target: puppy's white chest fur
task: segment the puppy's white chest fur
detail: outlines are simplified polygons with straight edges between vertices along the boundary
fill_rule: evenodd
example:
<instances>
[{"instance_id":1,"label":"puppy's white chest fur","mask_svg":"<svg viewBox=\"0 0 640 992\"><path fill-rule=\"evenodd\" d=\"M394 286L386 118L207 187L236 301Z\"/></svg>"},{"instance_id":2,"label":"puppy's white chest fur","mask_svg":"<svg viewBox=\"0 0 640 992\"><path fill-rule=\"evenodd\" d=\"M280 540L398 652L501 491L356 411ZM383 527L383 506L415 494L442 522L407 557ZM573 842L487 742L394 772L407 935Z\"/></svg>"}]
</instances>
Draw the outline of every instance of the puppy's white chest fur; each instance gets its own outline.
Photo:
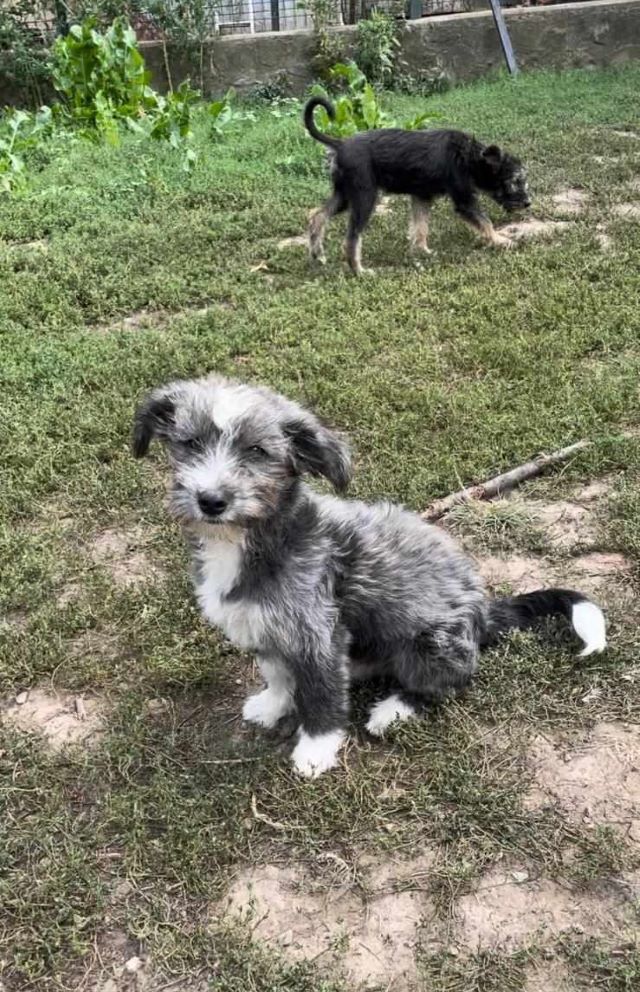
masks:
<instances>
[{"instance_id":1,"label":"puppy's white chest fur","mask_svg":"<svg viewBox=\"0 0 640 992\"><path fill-rule=\"evenodd\" d=\"M243 600L229 601L226 597L238 580L242 564L243 546L241 541L207 539L202 543L199 553L201 577L196 588L197 597L204 615L211 624L219 627L232 642L242 650L259 650L263 627L261 611L257 605Z\"/></svg>"}]
</instances>

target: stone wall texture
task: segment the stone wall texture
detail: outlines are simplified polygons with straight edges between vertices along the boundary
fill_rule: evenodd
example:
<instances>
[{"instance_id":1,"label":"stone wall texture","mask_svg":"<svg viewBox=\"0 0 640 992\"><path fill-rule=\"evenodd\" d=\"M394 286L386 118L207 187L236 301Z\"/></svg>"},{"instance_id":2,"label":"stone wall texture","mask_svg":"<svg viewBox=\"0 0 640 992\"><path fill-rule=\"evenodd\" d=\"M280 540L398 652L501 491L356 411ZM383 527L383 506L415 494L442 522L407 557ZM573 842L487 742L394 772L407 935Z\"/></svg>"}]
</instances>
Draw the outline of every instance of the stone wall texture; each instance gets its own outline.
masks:
<instances>
[{"instance_id":1,"label":"stone wall texture","mask_svg":"<svg viewBox=\"0 0 640 992\"><path fill-rule=\"evenodd\" d=\"M543 68L602 67L640 58L640 0L588 0L552 6L504 9L504 14L519 65L523 70ZM257 85L274 80L286 72L294 93L300 94L312 80L313 37L307 32L264 33L216 39L207 45L202 70L205 95L218 96L232 86L240 92L247 92ZM498 37L490 10L435 16L407 23L403 36L401 56L413 76L440 66L454 82L470 81L497 70L504 65ZM141 45L155 84L161 91L167 87L164 53L160 45L152 41ZM201 68L171 57L171 70L174 84L189 75L194 85L200 85ZM347 48L353 44L354 28L335 29L344 36Z\"/></svg>"},{"instance_id":2,"label":"stone wall texture","mask_svg":"<svg viewBox=\"0 0 640 992\"><path fill-rule=\"evenodd\" d=\"M543 68L560 70L575 67L602 67L640 58L640 0L588 0L581 2L535 7L505 7L504 13L519 66L522 70ZM291 92L299 96L312 81L313 36L307 30L216 38L206 45L202 60L164 50L159 42L141 42L141 47L152 76L153 85L161 91L168 90L167 60L174 86L187 77L209 97L221 96L230 86L245 94L258 85L275 81L284 73L288 78ZM490 10L476 10L468 13L439 15L407 22L402 38L401 57L407 65L407 71L414 76L440 68L455 83L476 79L499 70L504 64L497 32ZM26 94L18 86L3 83L0 76L0 105L24 103ZM343 37L347 54L353 46L356 34L353 27L334 29Z\"/></svg>"}]
</instances>

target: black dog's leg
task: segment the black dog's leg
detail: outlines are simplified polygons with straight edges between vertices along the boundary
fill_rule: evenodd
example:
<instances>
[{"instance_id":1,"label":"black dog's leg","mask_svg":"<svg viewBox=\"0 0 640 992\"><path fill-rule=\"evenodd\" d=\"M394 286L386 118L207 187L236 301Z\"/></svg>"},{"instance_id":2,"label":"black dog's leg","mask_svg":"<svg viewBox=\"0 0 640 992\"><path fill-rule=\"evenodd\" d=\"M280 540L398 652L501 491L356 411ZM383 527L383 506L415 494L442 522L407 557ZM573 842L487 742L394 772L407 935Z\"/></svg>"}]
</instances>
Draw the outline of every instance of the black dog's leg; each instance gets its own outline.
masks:
<instances>
[{"instance_id":1,"label":"black dog's leg","mask_svg":"<svg viewBox=\"0 0 640 992\"><path fill-rule=\"evenodd\" d=\"M409 226L409 240L412 250L418 250L430 255L431 251L428 247L429 217L431 201L412 196L411 199L411 216Z\"/></svg>"},{"instance_id":2,"label":"black dog's leg","mask_svg":"<svg viewBox=\"0 0 640 992\"><path fill-rule=\"evenodd\" d=\"M378 191L372 187L360 189L350 197L350 204L351 208L345 247L345 252L348 263L354 275L362 275L365 271L362 266L361 257L361 236L374 210Z\"/></svg>"},{"instance_id":3,"label":"black dog's leg","mask_svg":"<svg viewBox=\"0 0 640 992\"><path fill-rule=\"evenodd\" d=\"M482 211L477 199L471 194L453 198L456 212L466 224L479 233L485 242L493 246L509 247L513 244L508 238L496 232L490 220Z\"/></svg>"},{"instance_id":4,"label":"black dog's leg","mask_svg":"<svg viewBox=\"0 0 640 992\"><path fill-rule=\"evenodd\" d=\"M332 196L319 208L310 214L308 233L309 252L312 259L324 264L326 260L324 252L324 236L327 225L331 218L346 209L348 201L341 191L334 189Z\"/></svg>"}]
</instances>

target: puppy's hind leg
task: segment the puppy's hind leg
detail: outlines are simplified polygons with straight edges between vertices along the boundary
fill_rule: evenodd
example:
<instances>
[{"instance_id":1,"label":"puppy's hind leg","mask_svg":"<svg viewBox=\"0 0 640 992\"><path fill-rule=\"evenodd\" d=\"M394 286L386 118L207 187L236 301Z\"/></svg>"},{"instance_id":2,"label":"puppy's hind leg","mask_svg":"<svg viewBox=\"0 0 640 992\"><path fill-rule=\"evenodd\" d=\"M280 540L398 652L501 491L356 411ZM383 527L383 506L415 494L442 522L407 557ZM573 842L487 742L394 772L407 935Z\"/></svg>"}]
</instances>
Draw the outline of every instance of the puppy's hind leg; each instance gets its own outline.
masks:
<instances>
[{"instance_id":1,"label":"puppy's hind leg","mask_svg":"<svg viewBox=\"0 0 640 992\"><path fill-rule=\"evenodd\" d=\"M324 237L327 225L332 217L346 209L347 201L340 191L334 190L332 196L319 208L310 214L308 229L308 244L310 257L323 265L326 261L324 250Z\"/></svg>"},{"instance_id":2,"label":"puppy's hind leg","mask_svg":"<svg viewBox=\"0 0 640 992\"><path fill-rule=\"evenodd\" d=\"M402 689L377 702L372 708L366 730L375 736L383 736L391 724L408 720L416 716L430 703L442 702L459 694L467 685L477 666L478 646L472 637L461 637L457 632L449 637L447 631L440 631L437 636L425 635L412 644L399 649L392 662L393 672Z\"/></svg>"},{"instance_id":3,"label":"puppy's hind leg","mask_svg":"<svg viewBox=\"0 0 640 992\"><path fill-rule=\"evenodd\" d=\"M361 258L361 246L362 234L375 208L377 192L375 188L367 188L359 191L357 195L351 199L351 209L345 247L345 253L347 261L354 275L359 276L372 271L363 269Z\"/></svg>"},{"instance_id":4,"label":"puppy's hind leg","mask_svg":"<svg viewBox=\"0 0 640 992\"><path fill-rule=\"evenodd\" d=\"M411 198L411 215L409 225L409 238L410 246L413 251L420 251L426 254L431 254L432 252L428 245L430 202L413 196Z\"/></svg>"}]
</instances>

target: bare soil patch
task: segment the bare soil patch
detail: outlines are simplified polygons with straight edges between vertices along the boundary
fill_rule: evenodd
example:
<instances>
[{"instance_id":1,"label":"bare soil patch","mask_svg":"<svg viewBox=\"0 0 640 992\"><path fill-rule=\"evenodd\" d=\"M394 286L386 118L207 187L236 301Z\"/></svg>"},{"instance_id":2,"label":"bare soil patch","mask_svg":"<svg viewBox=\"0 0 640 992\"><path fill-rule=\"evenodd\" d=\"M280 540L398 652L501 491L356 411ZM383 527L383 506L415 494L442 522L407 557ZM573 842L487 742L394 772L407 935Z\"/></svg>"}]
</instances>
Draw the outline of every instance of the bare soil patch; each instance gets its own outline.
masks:
<instances>
[{"instance_id":1,"label":"bare soil patch","mask_svg":"<svg viewBox=\"0 0 640 992\"><path fill-rule=\"evenodd\" d=\"M622 554L610 552L593 552L569 560L563 563L554 563L547 559L524 555L483 557L477 561L478 570L489 589L501 591L507 588L514 594L526 593L545 586L569 584L588 594L599 594L606 589L619 600L620 595L631 596L633 592L628 585L632 565Z\"/></svg>"},{"instance_id":2,"label":"bare soil patch","mask_svg":"<svg viewBox=\"0 0 640 992\"><path fill-rule=\"evenodd\" d=\"M614 243L612 237L608 234L604 224L596 224L596 230L595 237L602 251L608 251L612 250Z\"/></svg>"},{"instance_id":3,"label":"bare soil patch","mask_svg":"<svg viewBox=\"0 0 640 992\"><path fill-rule=\"evenodd\" d=\"M94 698L63 692L57 693L37 688L33 688L20 693L9 703L3 707L0 716L3 722L25 732L36 732L44 735L50 748L54 750L59 750L68 744L96 742L99 737L103 724L104 708L100 701Z\"/></svg>"},{"instance_id":4,"label":"bare soil patch","mask_svg":"<svg viewBox=\"0 0 640 992\"><path fill-rule=\"evenodd\" d=\"M562 553L562 557L542 557L522 554L482 556L477 559L478 568L488 587L493 590L509 589L515 593L525 593L547 585L572 585L586 592L600 595L605 591L618 599L631 597L634 593L629 582L633 564L622 554L600 549L602 507L611 489L612 479L601 479L577 488L566 499L548 501L525 498L516 492L509 499L542 531L551 552L555 550Z\"/></svg>"},{"instance_id":5,"label":"bare soil patch","mask_svg":"<svg viewBox=\"0 0 640 992\"><path fill-rule=\"evenodd\" d=\"M239 918L250 925L253 938L276 947L291 960L320 959L323 966L342 970L357 984L382 984L399 990L411 987L417 976L415 954L418 941L423 947L426 934L421 932L426 923L430 941L438 940L433 931L434 907L421 888L433 861L429 855L408 863L371 863L367 865L361 889L355 887L353 877L339 877L330 885L318 885L304 866L267 865L249 870L238 877L217 910L221 915Z\"/></svg>"},{"instance_id":6,"label":"bare soil patch","mask_svg":"<svg viewBox=\"0 0 640 992\"><path fill-rule=\"evenodd\" d=\"M553 204L558 211L567 214L578 215L584 212L590 200L590 196L588 192L582 189L570 187L560 191L552 197Z\"/></svg>"},{"instance_id":7,"label":"bare soil patch","mask_svg":"<svg viewBox=\"0 0 640 992\"><path fill-rule=\"evenodd\" d=\"M376 206L375 213L379 215L389 214L393 211L392 202L392 198L389 196L382 196L379 200Z\"/></svg>"},{"instance_id":8,"label":"bare soil patch","mask_svg":"<svg viewBox=\"0 0 640 992\"><path fill-rule=\"evenodd\" d=\"M573 992L575 987L572 982L566 964L556 959L550 961L540 962L530 968L527 973L525 987L525 992Z\"/></svg>"},{"instance_id":9,"label":"bare soil patch","mask_svg":"<svg viewBox=\"0 0 640 992\"><path fill-rule=\"evenodd\" d=\"M550 804L557 805L572 822L614 826L632 843L640 845L640 727L619 723L597 723L592 731L579 740L566 744L539 736L534 739L529 752L529 762L533 780L525 801L528 808L537 808Z\"/></svg>"},{"instance_id":10,"label":"bare soil patch","mask_svg":"<svg viewBox=\"0 0 640 992\"><path fill-rule=\"evenodd\" d=\"M514 593L526 593L547 585L553 584L555 576L552 566L543 559L531 556L515 555L510 557L494 556L484 557L477 562L479 572L488 587L493 590L500 590L508 586Z\"/></svg>"},{"instance_id":11,"label":"bare soil patch","mask_svg":"<svg viewBox=\"0 0 640 992\"><path fill-rule=\"evenodd\" d=\"M552 546L560 548L572 548L577 545L590 544L596 539L598 530L593 507L577 502L565 500L559 500L554 502L531 501L526 505L543 528L547 538Z\"/></svg>"},{"instance_id":12,"label":"bare soil patch","mask_svg":"<svg viewBox=\"0 0 640 992\"><path fill-rule=\"evenodd\" d=\"M306 248L308 244L308 238L306 234L297 235L285 238L279 241L277 247L278 251L286 249L290 247L299 247Z\"/></svg>"},{"instance_id":13,"label":"bare soil patch","mask_svg":"<svg viewBox=\"0 0 640 992\"><path fill-rule=\"evenodd\" d=\"M116 331L133 331L153 329L161 329L168 325L172 320L187 316L204 316L213 309L215 305L185 307L179 311L170 311L159 309L142 308L110 323L102 323L94 325L93 330L102 333L108 333ZM222 307L228 307L228 303L218 304Z\"/></svg>"},{"instance_id":14,"label":"bare soil patch","mask_svg":"<svg viewBox=\"0 0 640 992\"><path fill-rule=\"evenodd\" d=\"M131 587L154 581L160 581L163 577L163 572L150 558L144 549L152 535L139 529L128 531L109 529L98 534L94 539L91 551L91 556L95 564L105 567L110 574L115 584L124 588Z\"/></svg>"},{"instance_id":15,"label":"bare soil patch","mask_svg":"<svg viewBox=\"0 0 640 992\"><path fill-rule=\"evenodd\" d=\"M512 951L533 941L554 941L560 934L574 932L607 938L619 942L622 931L633 926L634 912L632 902L614 891L578 892L549 879L516 881L511 873L502 868L492 868L482 879L474 892L461 898L458 903L458 940L470 950L503 948Z\"/></svg>"},{"instance_id":16,"label":"bare soil patch","mask_svg":"<svg viewBox=\"0 0 640 992\"><path fill-rule=\"evenodd\" d=\"M640 203L626 202L617 204L613 208L613 212L622 219L627 220L640 220Z\"/></svg>"},{"instance_id":17,"label":"bare soil patch","mask_svg":"<svg viewBox=\"0 0 640 992\"><path fill-rule=\"evenodd\" d=\"M510 238L517 240L526 240L541 237L548 237L566 230L570 226L568 222L547 220L545 221L531 217L518 222L514 222L498 227L499 233L503 234Z\"/></svg>"}]
</instances>

